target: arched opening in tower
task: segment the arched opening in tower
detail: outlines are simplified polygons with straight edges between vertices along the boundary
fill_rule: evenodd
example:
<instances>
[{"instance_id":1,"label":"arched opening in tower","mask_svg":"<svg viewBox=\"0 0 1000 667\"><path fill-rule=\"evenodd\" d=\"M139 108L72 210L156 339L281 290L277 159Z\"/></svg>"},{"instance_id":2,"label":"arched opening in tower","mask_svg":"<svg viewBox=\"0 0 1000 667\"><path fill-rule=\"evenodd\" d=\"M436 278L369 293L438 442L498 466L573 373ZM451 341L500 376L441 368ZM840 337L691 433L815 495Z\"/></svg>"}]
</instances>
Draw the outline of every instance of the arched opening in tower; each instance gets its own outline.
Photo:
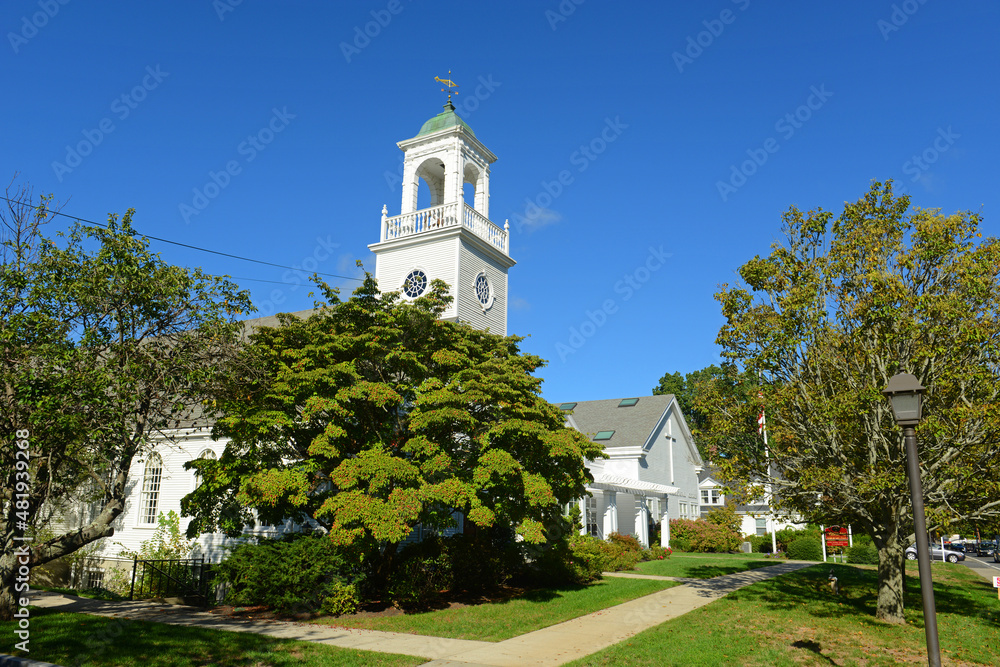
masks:
<instances>
[{"instance_id":1,"label":"arched opening in tower","mask_svg":"<svg viewBox=\"0 0 1000 667\"><path fill-rule=\"evenodd\" d=\"M416 172L418 179L416 211L441 205L444 201L444 164L439 158L429 158L420 165Z\"/></svg>"},{"instance_id":2,"label":"arched opening in tower","mask_svg":"<svg viewBox=\"0 0 1000 667\"><path fill-rule=\"evenodd\" d=\"M463 178L463 199L467 205L481 213L484 212L482 206L484 196L483 189L483 180L482 173L474 164L466 164L464 169Z\"/></svg>"}]
</instances>

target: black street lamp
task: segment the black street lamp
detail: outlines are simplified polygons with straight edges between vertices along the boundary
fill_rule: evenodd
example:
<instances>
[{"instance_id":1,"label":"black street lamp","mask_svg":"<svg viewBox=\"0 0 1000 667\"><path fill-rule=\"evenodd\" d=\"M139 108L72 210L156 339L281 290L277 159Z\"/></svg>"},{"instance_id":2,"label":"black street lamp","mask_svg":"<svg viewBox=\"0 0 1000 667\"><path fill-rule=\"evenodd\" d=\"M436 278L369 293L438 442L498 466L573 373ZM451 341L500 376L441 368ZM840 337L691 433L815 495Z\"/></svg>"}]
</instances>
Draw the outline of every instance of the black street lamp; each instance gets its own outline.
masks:
<instances>
[{"instance_id":1,"label":"black street lamp","mask_svg":"<svg viewBox=\"0 0 1000 667\"><path fill-rule=\"evenodd\" d=\"M928 541L920 475L915 427L921 419L923 387L913 374L901 373L892 377L883 392L890 399L896 423L903 428L904 440L907 458L907 466L914 517L919 574L923 605L928 664L933 667L941 666Z\"/></svg>"}]
</instances>

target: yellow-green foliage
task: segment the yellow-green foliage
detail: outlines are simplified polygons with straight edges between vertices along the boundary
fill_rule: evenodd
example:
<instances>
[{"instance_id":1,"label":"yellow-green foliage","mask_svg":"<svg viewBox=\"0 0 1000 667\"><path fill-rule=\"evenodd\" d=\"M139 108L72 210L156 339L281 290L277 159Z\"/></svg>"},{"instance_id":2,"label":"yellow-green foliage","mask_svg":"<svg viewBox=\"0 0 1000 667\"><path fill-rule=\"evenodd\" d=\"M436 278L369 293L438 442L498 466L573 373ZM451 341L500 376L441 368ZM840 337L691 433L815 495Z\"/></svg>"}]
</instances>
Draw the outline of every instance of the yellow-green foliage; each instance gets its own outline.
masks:
<instances>
[{"instance_id":1,"label":"yellow-green foliage","mask_svg":"<svg viewBox=\"0 0 1000 667\"><path fill-rule=\"evenodd\" d=\"M603 456L601 447L574 430L565 428L562 412L541 398L541 379L534 376L544 360L519 351L519 337L503 337L438 319L451 298L444 283L436 280L427 296L408 302L381 292L370 274L347 301L322 285L329 307L305 319L284 318L280 327L257 329L243 361L252 372L228 380L217 407L222 413L214 433L229 440L219 460L194 462L204 483L183 501L184 510L193 516L190 533L219 529L235 535L254 520L277 525L287 519L319 521L328 531L332 543L346 549L383 584L397 564L396 547L417 526L439 530L454 527L453 513L463 513L466 525L498 535L510 529L531 545L546 542L546 528L559 518L559 506L582 496L589 477L583 461Z\"/></svg>"},{"instance_id":2,"label":"yellow-green foliage","mask_svg":"<svg viewBox=\"0 0 1000 667\"><path fill-rule=\"evenodd\" d=\"M1000 241L982 237L980 215L967 211L946 215L935 209L913 209L908 196L894 194L892 183L875 182L861 200L846 203L839 216L821 209L805 212L793 206L782 218L785 239L772 245L769 255L750 258L738 271L743 283L723 286L716 296L726 320L716 339L722 348L724 375L702 386L696 402L709 419L697 434L712 453L721 478L737 488L770 485L777 509L798 512L808 521L830 525L849 521L857 531L870 535L882 556L878 617L886 621L903 622L899 570L912 522L903 438L882 391L895 373L912 373L925 389L923 419L916 430L929 523L943 525L960 518L990 521L1000 515L994 499L1000 496L1000 388ZM756 424L760 411L766 412L767 448Z\"/></svg>"}]
</instances>

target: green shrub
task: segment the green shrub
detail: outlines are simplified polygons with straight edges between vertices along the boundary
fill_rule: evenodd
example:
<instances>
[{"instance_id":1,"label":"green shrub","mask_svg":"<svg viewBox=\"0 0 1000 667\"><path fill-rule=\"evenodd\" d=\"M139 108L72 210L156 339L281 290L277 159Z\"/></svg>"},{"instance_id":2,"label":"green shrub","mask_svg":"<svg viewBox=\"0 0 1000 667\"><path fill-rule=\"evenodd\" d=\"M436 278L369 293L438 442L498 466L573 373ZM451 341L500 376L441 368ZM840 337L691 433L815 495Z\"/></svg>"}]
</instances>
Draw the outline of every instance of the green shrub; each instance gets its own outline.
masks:
<instances>
[{"instance_id":1,"label":"green shrub","mask_svg":"<svg viewBox=\"0 0 1000 667\"><path fill-rule=\"evenodd\" d=\"M570 546L569 566L575 583L586 583L600 578L601 573L628 570L632 570L643 557L641 545L635 537L612 533L607 542L591 536L572 536L569 542Z\"/></svg>"},{"instance_id":2,"label":"green shrub","mask_svg":"<svg viewBox=\"0 0 1000 667\"><path fill-rule=\"evenodd\" d=\"M727 527L701 519L690 520L686 519L670 520L671 538L671 544L683 551L706 552L726 552L737 551L742 540L738 534Z\"/></svg>"},{"instance_id":3,"label":"green shrub","mask_svg":"<svg viewBox=\"0 0 1000 667\"><path fill-rule=\"evenodd\" d=\"M487 539L473 539L465 535L457 535L441 540L441 551L447 558L450 565L453 589L475 593L495 590L507 582L523 565L523 558L517 551L513 544L496 544Z\"/></svg>"},{"instance_id":4,"label":"green shrub","mask_svg":"<svg viewBox=\"0 0 1000 667\"><path fill-rule=\"evenodd\" d=\"M657 545L655 545L642 552L642 560L645 561L665 559L669 558L672 552L671 549L662 547Z\"/></svg>"},{"instance_id":5,"label":"green shrub","mask_svg":"<svg viewBox=\"0 0 1000 667\"><path fill-rule=\"evenodd\" d=\"M763 535L751 535L746 537L744 540L750 542L752 551L756 553L771 553L773 549L771 534L767 533Z\"/></svg>"},{"instance_id":6,"label":"green shrub","mask_svg":"<svg viewBox=\"0 0 1000 667\"><path fill-rule=\"evenodd\" d=\"M428 538L419 543L405 547L400 555L400 559L389 577L387 591L390 598L404 607L425 607L442 593L452 589L454 582L451 561L442 548L442 540L438 538Z\"/></svg>"},{"instance_id":7,"label":"green shrub","mask_svg":"<svg viewBox=\"0 0 1000 667\"><path fill-rule=\"evenodd\" d=\"M317 610L331 593L337 583L357 583L359 576L350 568L341 552L323 535L297 534L283 539L262 539L257 543L246 543L235 548L223 562L216 567L216 580L227 583L226 603L236 605L264 604L280 611L288 611L294 609Z\"/></svg>"},{"instance_id":8,"label":"green shrub","mask_svg":"<svg viewBox=\"0 0 1000 667\"><path fill-rule=\"evenodd\" d=\"M129 550L120 543L114 543L122 547L119 554L125 558L136 558L144 560L186 559L190 557L192 550L192 541L185 538L180 528L180 516L171 509L165 514L160 512L157 517L157 527L151 538L142 542L138 550Z\"/></svg>"},{"instance_id":9,"label":"green shrub","mask_svg":"<svg viewBox=\"0 0 1000 667\"><path fill-rule=\"evenodd\" d=\"M635 550L626 545L621 542L603 542L600 547L603 558L603 566L602 571L616 572L634 569L637 564L641 559L642 549Z\"/></svg>"},{"instance_id":10,"label":"green shrub","mask_svg":"<svg viewBox=\"0 0 1000 667\"><path fill-rule=\"evenodd\" d=\"M742 527L742 516L736 513L734 506L730 505L726 505L712 508L704 518L709 522L727 529L734 534L739 535Z\"/></svg>"},{"instance_id":11,"label":"green shrub","mask_svg":"<svg viewBox=\"0 0 1000 667\"><path fill-rule=\"evenodd\" d=\"M321 607L321 611L325 614L338 616L343 615L352 614L358 609L359 603L356 586L340 582L334 582L329 588L329 594L323 601Z\"/></svg>"},{"instance_id":12,"label":"green shrub","mask_svg":"<svg viewBox=\"0 0 1000 667\"><path fill-rule=\"evenodd\" d=\"M605 553L606 543L595 537L587 535L575 535L570 538L569 543L570 552L567 565L571 582L583 584L600 579L602 574L606 569L607 559Z\"/></svg>"},{"instance_id":13,"label":"green shrub","mask_svg":"<svg viewBox=\"0 0 1000 667\"><path fill-rule=\"evenodd\" d=\"M822 561L822 545L819 539L812 537L801 537L794 540L788 545L787 554L790 559L797 560Z\"/></svg>"},{"instance_id":14,"label":"green shrub","mask_svg":"<svg viewBox=\"0 0 1000 667\"><path fill-rule=\"evenodd\" d=\"M619 545L627 551L641 552L643 548L637 537L633 535L627 535L616 532L611 532L608 537L608 543L616 545Z\"/></svg>"},{"instance_id":15,"label":"green shrub","mask_svg":"<svg viewBox=\"0 0 1000 667\"><path fill-rule=\"evenodd\" d=\"M847 548L845 552L846 562L854 564L878 564L878 549L872 544L855 542L854 546Z\"/></svg>"}]
</instances>

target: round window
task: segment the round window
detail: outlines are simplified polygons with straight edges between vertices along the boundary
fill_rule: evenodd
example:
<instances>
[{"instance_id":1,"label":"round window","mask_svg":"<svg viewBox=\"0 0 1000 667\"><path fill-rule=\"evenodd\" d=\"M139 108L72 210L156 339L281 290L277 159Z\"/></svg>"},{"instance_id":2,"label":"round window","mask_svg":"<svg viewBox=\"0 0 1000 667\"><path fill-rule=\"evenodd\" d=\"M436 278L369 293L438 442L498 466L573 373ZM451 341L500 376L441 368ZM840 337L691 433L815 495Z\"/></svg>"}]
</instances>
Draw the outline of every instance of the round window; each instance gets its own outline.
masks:
<instances>
[{"instance_id":1,"label":"round window","mask_svg":"<svg viewBox=\"0 0 1000 667\"><path fill-rule=\"evenodd\" d=\"M404 281L403 286L403 291L406 296L410 298L415 298L423 294L426 289L428 283L426 275L423 271L418 269L410 272Z\"/></svg>"},{"instance_id":2,"label":"round window","mask_svg":"<svg viewBox=\"0 0 1000 667\"><path fill-rule=\"evenodd\" d=\"M491 289L487 278L484 274L480 274L477 278L475 284L475 291L478 300L483 307L487 307L491 301Z\"/></svg>"}]
</instances>

